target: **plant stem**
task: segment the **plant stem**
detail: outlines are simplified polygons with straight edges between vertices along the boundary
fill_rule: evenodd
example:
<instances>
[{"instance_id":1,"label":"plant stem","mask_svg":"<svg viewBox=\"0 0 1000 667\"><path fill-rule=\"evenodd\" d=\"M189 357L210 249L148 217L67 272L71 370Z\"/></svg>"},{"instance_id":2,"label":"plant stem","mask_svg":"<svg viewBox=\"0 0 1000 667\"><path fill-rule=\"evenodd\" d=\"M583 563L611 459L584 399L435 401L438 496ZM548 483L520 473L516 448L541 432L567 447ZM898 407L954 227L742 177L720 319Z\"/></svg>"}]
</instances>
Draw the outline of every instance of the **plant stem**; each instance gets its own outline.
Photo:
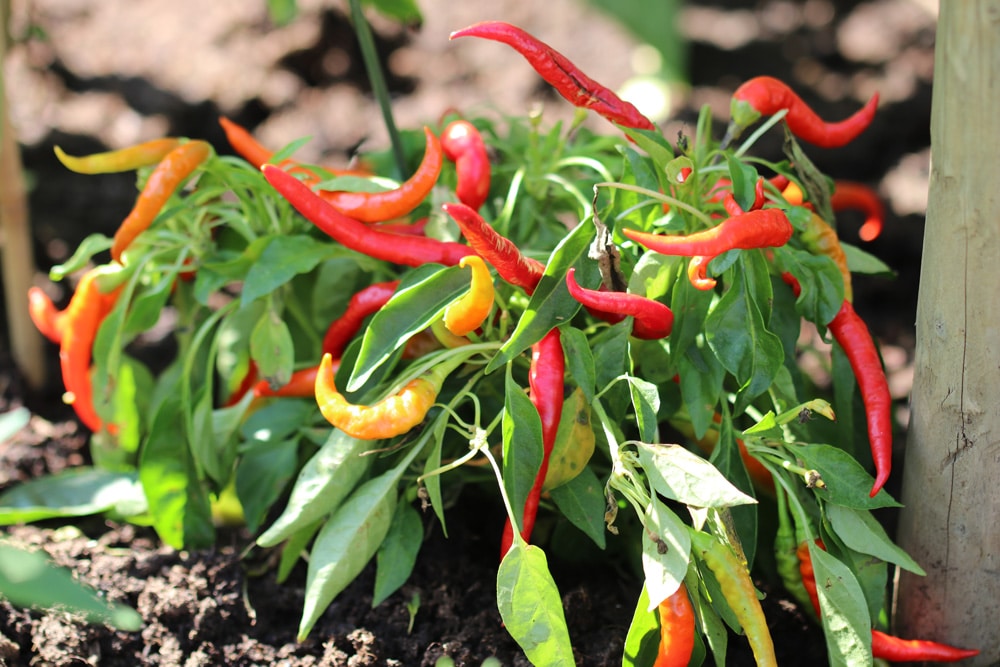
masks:
<instances>
[{"instance_id":1,"label":"plant stem","mask_svg":"<svg viewBox=\"0 0 1000 667\"><path fill-rule=\"evenodd\" d=\"M350 0L351 17L362 54L369 80L383 116L391 143L396 166L398 180L402 180L406 173L406 167L405 156L400 136L392 115L391 102L387 84L381 68L372 32L368 23L361 9L360 0Z\"/></svg>"}]
</instances>

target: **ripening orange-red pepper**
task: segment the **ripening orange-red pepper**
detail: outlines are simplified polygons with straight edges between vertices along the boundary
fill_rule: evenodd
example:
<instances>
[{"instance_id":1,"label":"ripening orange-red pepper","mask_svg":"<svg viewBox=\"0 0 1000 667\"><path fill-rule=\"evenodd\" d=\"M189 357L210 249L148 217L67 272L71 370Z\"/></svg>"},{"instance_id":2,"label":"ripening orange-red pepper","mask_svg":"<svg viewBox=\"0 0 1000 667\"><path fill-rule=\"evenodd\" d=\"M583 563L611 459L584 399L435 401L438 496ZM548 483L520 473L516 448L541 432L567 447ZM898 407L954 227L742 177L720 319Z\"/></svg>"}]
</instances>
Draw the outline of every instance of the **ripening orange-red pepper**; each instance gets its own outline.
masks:
<instances>
[{"instance_id":1,"label":"ripening orange-red pepper","mask_svg":"<svg viewBox=\"0 0 1000 667\"><path fill-rule=\"evenodd\" d=\"M61 163L75 173L90 174L114 173L134 170L139 168L156 164L181 143L179 138L159 138L121 149L78 157L68 155L58 146L54 147L55 154Z\"/></svg>"},{"instance_id":2,"label":"ripening orange-red pepper","mask_svg":"<svg viewBox=\"0 0 1000 667\"><path fill-rule=\"evenodd\" d=\"M835 230L814 211L810 216L809 221L800 237L805 247L814 254L827 256L833 260L840 272L844 282L844 296L846 301L853 301L853 294L851 273L847 263L847 258L837 234Z\"/></svg>"},{"instance_id":3,"label":"ripening orange-red pepper","mask_svg":"<svg viewBox=\"0 0 1000 667\"><path fill-rule=\"evenodd\" d=\"M62 340L65 323L65 311L60 311L49 297L40 287L34 286L28 289L29 315L36 328L48 339L54 343L59 344Z\"/></svg>"},{"instance_id":4,"label":"ripening orange-red pepper","mask_svg":"<svg viewBox=\"0 0 1000 667\"><path fill-rule=\"evenodd\" d=\"M200 140L193 140L178 146L165 156L150 175L132 210L120 226L115 235L111 249L112 260L120 262L123 253L137 236L149 227L166 203L178 188L211 154L211 148L208 143Z\"/></svg>"},{"instance_id":5,"label":"ripening orange-red pepper","mask_svg":"<svg viewBox=\"0 0 1000 667\"><path fill-rule=\"evenodd\" d=\"M444 314L444 323L449 332L458 336L465 336L474 331L482 325L492 309L495 297L493 281L485 261L477 255L469 255L461 259L458 265L462 268L468 267L472 270L470 290L448 306Z\"/></svg>"},{"instance_id":6,"label":"ripening orange-red pepper","mask_svg":"<svg viewBox=\"0 0 1000 667\"><path fill-rule=\"evenodd\" d=\"M340 213L359 221L369 223L391 220L405 216L416 208L430 193L438 179L443 163L443 151L440 141L429 128L424 127L426 146L423 159L414 174L396 189L380 192L357 192L321 190L317 193Z\"/></svg>"},{"instance_id":7,"label":"ripening orange-red pepper","mask_svg":"<svg viewBox=\"0 0 1000 667\"><path fill-rule=\"evenodd\" d=\"M679 588L671 595L658 605L658 615L660 623L660 641L656 660L653 667L688 667L693 652L695 641L695 614L683 581Z\"/></svg>"},{"instance_id":8,"label":"ripening orange-red pepper","mask_svg":"<svg viewBox=\"0 0 1000 667\"><path fill-rule=\"evenodd\" d=\"M261 380L253 386L253 393L255 397L282 397L307 398L315 396L316 379L320 370L320 366L312 366L293 372L288 382L279 388L272 388L266 380ZM331 373L336 373L340 363L339 359L332 362Z\"/></svg>"}]
</instances>

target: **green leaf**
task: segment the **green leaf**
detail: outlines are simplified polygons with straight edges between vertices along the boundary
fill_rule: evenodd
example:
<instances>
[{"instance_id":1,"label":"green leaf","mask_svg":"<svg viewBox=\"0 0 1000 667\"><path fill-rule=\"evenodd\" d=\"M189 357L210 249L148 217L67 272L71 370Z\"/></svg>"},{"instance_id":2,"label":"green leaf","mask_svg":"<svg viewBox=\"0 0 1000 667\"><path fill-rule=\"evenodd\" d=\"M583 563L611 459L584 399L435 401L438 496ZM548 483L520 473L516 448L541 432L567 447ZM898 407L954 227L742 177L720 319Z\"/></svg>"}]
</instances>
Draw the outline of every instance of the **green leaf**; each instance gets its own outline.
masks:
<instances>
[{"instance_id":1,"label":"green leaf","mask_svg":"<svg viewBox=\"0 0 1000 667\"><path fill-rule=\"evenodd\" d=\"M562 327L560 336L565 353L567 366L570 375L584 394L588 403L593 400L596 383L596 375L594 355L586 336L582 331L570 326Z\"/></svg>"},{"instance_id":2,"label":"green leaf","mask_svg":"<svg viewBox=\"0 0 1000 667\"><path fill-rule=\"evenodd\" d=\"M925 576L926 572L904 551L891 540L880 523L867 511L854 509L836 505L827 505L826 514L835 532L846 546L858 552L871 555L921 576Z\"/></svg>"},{"instance_id":3,"label":"green leaf","mask_svg":"<svg viewBox=\"0 0 1000 667\"><path fill-rule=\"evenodd\" d=\"M322 261L336 254L338 248L332 244L319 242L313 237L305 235L271 237L269 242L263 249L258 259L250 266L245 278L241 295L241 302L244 307L258 298L272 293L288 283L297 275L310 272Z\"/></svg>"},{"instance_id":4,"label":"green leaf","mask_svg":"<svg viewBox=\"0 0 1000 667\"><path fill-rule=\"evenodd\" d=\"M657 431L657 415L660 405L659 393L656 385L636 377L629 375L624 377L628 382L636 417L636 421L640 432L640 438L645 441L655 441Z\"/></svg>"},{"instance_id":5,"label":"green leaf","mask_svg":"<svg viewBox=\"0 0 1000 667\"><path fill-rule=\"evenodd\" d=\"M719 402L725 377L725 370L710 348L706 344L702 346L695 345L690 347L687 353L678 360L678 373L680 377L680 388L683 404L687 407L696 438L702 438L712 425L717 406Z\"/></svg>"},{"instance_id":6,"label":"green leaf","mask_svg":"<svg viewBox=\"0 0 1000 667\"><path fill-rule=\"evenodd\" d=\"M748 472L740 454L739 446L737 442L727 404L723 403L718 442L709 459L716 469L737 488L749 496L754 496L754 488ZM758 508L748 505L732 507L730 511L735 529L742 545L747 563L752 566L755 558L758 540Z\"/></svg>"},{"instance_id":7,"label":"green leaf","mask_svg":"<svg viewBox=\"0 0 1000 667\"><path fill-rule=\"evenodd\" d=\"M175 273L163 274L152 286L144 286L137 291L130 303L124 326L124 336L128 338L152 328L160 318L162 311L174 288L177 277Z\"/></svg>"},{"instance_id":8,"label":"green leaf","mask_svg":"<svg viewBox=\"0 0 1000 667\"><path fill-rule=\"evenodd\" d=\"M221 255L220 261L212 262L207 262L199 268L196 274L194 291L196 300L203 305L207 305L210 297L228 283L242 281L258 260L266 247L271 241L272 237L259 237L252 242L239 254L229 253Z\"/></svg>"},{"instance_id":9,"label":"green leaf","mask_svg":"<svg viewBox=\"0 0 1000 667\"><path fill-rule=\"evenodd\" d=\"M374 7L378 12L391 19L410 27L419 27L423 21L423 17L415 0L364 0L362 4Z\"/></svg>"},{"instance_id":10,"label":"green leaf","mask_svg":"<svg viewBox=\"0 0 1000 667\"><path fill-rule=\"evenodd\" d=\"M57 609L83 615L90 623L106 623L119 630L130 632L138 631L142 626L142 617L132 608L116 604L110 604L93 590L75 579L68 569L55 567L42 551L26 551L0 540L0 590L5 598L17 607Z\"/></svg>"},{"instance_id":11,"label":"green leaf","mask_svg":"<svg viewBox=\"0 0 1000 667\"><path fill-rule=\"evenodd\" d=\"M606 544L604 513L606 506L604 487L591 466L586 466L579 475L550 491L551 498L562 513L571 523L592 539L599 548L604 549Z\"/></svg>"},{"instance_id":12,"label":"green leaf","mask_svg":"<svg viewBox=\"0 0 1000 667\"><path fill-rule=\"evenodd\" d=\"M279 442L268 442L261 446L252 447L241 456L236 471L236 492L242 506L247 527L252 532L256 532L272 506L282 494L289 481L295 473L298 463L298 438Z\"/></svg>"},{"instance_id":13,"label":"green leaf","mask_svg":"<svg viewBox=\"0 0 1000 667\"><path fill-rule=\"evenodd\" d=\"M554 667L575 665L575 662L558 589L549 572L545 554L539 547L516 540L501 562L497 577L497 599L499 612L507 630L534 665L544 665Z\"/></svg>"},{"instance_id":14,"label":"green leaf","mask_svg":"<svg viewBox=\"0 0 1000 667\"><path fill-rule=\"evenodd\" d=\"M427 327L440 316L449 304L469 289L468 273L458 267L444 267L434 264L426 264L410 273L390 300L373 317L364 335L354 368L346 387L347 391L355 391L361 388L374 371L391 358L396 350L402 348L411 336Z\"/></svg>"},{"instance_id":15,"label":"green leaf","mask_svg":"<svg viewBox=\"0 0 1000 667\"><path fill-rule=\"evenodd\" d=\"M89 234L77 247L74 253L66 262L52 267L49 272L49 277L54 281L60 281L66 276L86 267L93 256L112 247L112 239L102 234Z\"/></svg>"},{"instance_id":16,"label":"green leaf","mask_svg":"<svg viewBox=\"0 0 1000 667\"><path fill-rule=\"evenodd\" d=\"M295 533L337 509L370 467L373 457L361 455L370 448L369 442L350 437L341 431L334 429L330 433L326 443L302 466L283 512L265 532L257 538L257 544L263 547L275 546Z\"/></svg>"},{"instance_id":17,"label":"green leaf","mask_svg":"<svg viewBox=\"0 0 1000 667\"><path fill-rule=\"evenodd\" d=\"M564 279L569 268L575 267L578 281L582 284L592 284L594 274L599 271L596 263L586 256L595 234L594 225L582 222L563 238L551 254L542 279L531 297L527 309L518 321L510 337L486 367L486 373L490 373L506 364L545 336L551 329L572 318L579 309L580 304L570 296Z\"/></svg>"},{"instance_id":18,"label":"green leaf","mask_svg":"<svg viewBox=\"0 0 1000 667\"><path fill-rule=\"evenodd\" d=\"M113 510L123 516L136 516L146 511L145 497L134 472L117 472L85 467L63 469L58 473L29 480L14 486L0 495L0 526L31 522L48 519L85 516Z\"/></svg>"},{"instance_id":19,"label":"green leaf","mask_svg":"<svg viewBox=\"0 0 1000 667\"><path fill-rule=\"evenodd\" d=\"M264 312L251 333L250 342L250 353L257 365L260 376L274 386L283 386L289 382L294 366L294 344L287 324L282 320L274 309L270 308Z\"/></svg>"},{"instance_id":20,"label":"green leaf","mask_svg":"<svg viewBox=\"0 0 1000 667\"><path fill-rule=\"evenodd\" d=\"M856 509L873 509L902 506L883 489L873 498L868 495L874 480L851 455L838 448L829 445L813 444L806 446L787 444L786 446L795 457L802 460L804 467L819 472L825 484L824 488L814 488L813 492L820 498L828 503Z\"/></svg>"},{"instance_id":21,"label":"green leaf","mask_svg":"<svg viewBox=\"0 0 1000 667\"><path fill-rule=\"evenodd\" d=\"M214 543L215 535L208 496L199 479L185 437L183 421L180 417L180 392L176 391L166 398L153 418L149 435L142 448L139 464L139 477L148 502L153 525L161 539L168 545L176 549L189 548L204 548Z\"/></svg>"},{"instance_id":22,"label":"green leaf","mask_svg":"<svg viewBox=\"0 0 1000 667\"><path fill-rule=\"evenodd\" d=\"M732 374L740 386L735 407L736 414L741 413L750 400L767 391L783 362L784 349L781 340L767 328L762 305L769 308L771 296L771 284L765 273L761 279L756 258L763 260L758 253L742 253L741 260L733 274L733 284L712 309L705 322L707 341L724 368Z\"/></svg>"},{"instance_id":23,"label":"green leaf","mask_svg":"<svg viewBox=\"0 0 1000 667\"><path fill-rule=\"evenodd\" d=\"M639 459L650 483L656 491L668 498L695 507L707 508L712 507L719 508L745 504L756 503L755 499L745 494L734 486L709 462L679 445L638 443Z\"/></svg>"},{"instance_id":24,"label":"green leaf","mask_svg":"<svg viewBox=\"0 0 1000 667\"><path fill-rule=\"evenodd\" d=\"M886 277L895 277L896 273L888 265L878 258L871 254L853 245L847 243L841 242L841 246L846 256L848 267L851 272Z\"/></svg>"},{"instance_id":25,"label":"green leaf","mask_svg":"<svg viewBox=\"0 0 1000 667\"><path fill-rule=\"evenodd\" d=\"M353 581L375 554L388 532L397 500L397 472L390 471L361 485L333 515L320 531L312 547L307 574L305 599L297 638L300 642L305 640L313 626L326 608L344 588Z\"/></svg>"},{"instance_id":26,"label":"green leaf","mask_svg":"<svg viewBox=\"0 0 1000 667\"><path fill-rule=\"evenodd\" d=\"M733 154L727 153L726 155L733 196L738 205L745 211L751 210L755 201L755 189L758 176L757 170L751 165L738 160Z\"/></svg>"},{"instance_id":27,"label":"green leaf","mask_svg":"<svg viewBox=\"0 0 1000 667\"><path fill-rule=\"evenodd\" d=\"M519 528L523 527L524 506L538 474L543 458L543 445L541 420L538 412L524 391L513 379L510 366L508 366L505 383L505 401L502 419L503 451L503 483L514 511Z\"/></svg>"},{"instance_id":28,"label":"green leaf","mask_svg":"<svg viewBox=\"0 0 1000 667\"><path fill-rule=\"evenodd\" d=\"M775 250L776 261L780 271L791 273L799 282L801 292L795 303L796 311L808 321L823 325L832 320L839 310L844 300L844 281L839 269L830 257L823 255L815 255L800 249L786 246Z\"/></svg>"},{"instance_id":29,"label":"green leaf","mask_svg":"<svg viewBox=\"0 0 1000 667\"><path fill-rule=\"evenodd\" d=\"M648 610L652 611L668 597L677 591L687 572L690 556L691 542L687 527L672 510L658 500L654 494L643 518L644 529L642 536L642 564L645 577L645 584L649 599Z\"/></svg>"},{"instance_id":30,"label":"green leaf","mask_svg":"<svg viewBox=\"0 0 1000 667\"><path fill-rule=\"evenodd\" d=\"M282 548L281 555L276 574L276 581L280 584L285 582L296 564L306 551L306 547L312 540L324 522L324 520L319 520L301 528L289 536Z\"/></svg>"},{"instance_id":31,"label":"green leaf","mask_svg":"<svg viewBox=\"0 0 1000 667\"><path fill-rule=\"evenodd\" d=\"M809 550L815 574L817 590L823 617L823 625L831 667L861 667L872 664L871 641L871 622L863 593L860 586L849 568L832 555L810 543Z\"/></svg>"},{"instance_id":32,"label":"green leaf","mask_svg":"<svg viewBox=\"0 0 1000 667\"><path fill-rule=\"evenodd\" d=\"M674 151L660 131L636 129L621 127L622 131L653 159L654 164L661 169L665 169L666 165L674 158Z\"/></svg>"},{"instance_id":33,"label":"green leaf","mask_svg":"<svg viewBox=\"0 0 1000 667\"><path fill-rule=\"evenodd\" d=\"M377 567L372 604L373 608L389 597L404 584L412 572L423 538L423 527L420 515L409 503L400 503L397 507L385 539L378 551L376 559Z\"/></svg>"},{"instance_id":34,"label":"green leaf","mask_svg":"<svg viewBox=\"0 0 1000 667\"><path fill-rule=\"evenodd\" d=\"M623 667L644 667L655 663L659 647L660 637L658 614L650 611L649 596L645 586L644 586L637 602L625 641L623 660Z\"/></svg>"}]
</instances>

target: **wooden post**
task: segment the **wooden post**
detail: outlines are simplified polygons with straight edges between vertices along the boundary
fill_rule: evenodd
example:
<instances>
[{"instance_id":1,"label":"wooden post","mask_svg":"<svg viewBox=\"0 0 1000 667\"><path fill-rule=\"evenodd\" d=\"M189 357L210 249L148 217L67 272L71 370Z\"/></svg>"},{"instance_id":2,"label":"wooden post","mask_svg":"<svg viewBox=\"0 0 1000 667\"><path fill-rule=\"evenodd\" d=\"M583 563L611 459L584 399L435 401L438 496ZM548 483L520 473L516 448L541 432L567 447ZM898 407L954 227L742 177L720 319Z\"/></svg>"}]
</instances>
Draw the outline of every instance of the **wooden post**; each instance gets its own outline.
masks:
<instances>
[{"instance_id":1,"label":"wooden post","mask_svg":"<svg viewBox=\"0 0 1000 667\"><path fill-rule=\"evenodd\" d=\"M927 571L926 578L902 573L897 597L896 633L904 637L919 637L982 650L979 657L962 664L991 665L1000 663L1000 378L1000 38L1000 0L941 1L936 45L931 127L932 168L916 322L917 340L910 429L905 458L899 542Z\"/></svg>"}]
</instances>

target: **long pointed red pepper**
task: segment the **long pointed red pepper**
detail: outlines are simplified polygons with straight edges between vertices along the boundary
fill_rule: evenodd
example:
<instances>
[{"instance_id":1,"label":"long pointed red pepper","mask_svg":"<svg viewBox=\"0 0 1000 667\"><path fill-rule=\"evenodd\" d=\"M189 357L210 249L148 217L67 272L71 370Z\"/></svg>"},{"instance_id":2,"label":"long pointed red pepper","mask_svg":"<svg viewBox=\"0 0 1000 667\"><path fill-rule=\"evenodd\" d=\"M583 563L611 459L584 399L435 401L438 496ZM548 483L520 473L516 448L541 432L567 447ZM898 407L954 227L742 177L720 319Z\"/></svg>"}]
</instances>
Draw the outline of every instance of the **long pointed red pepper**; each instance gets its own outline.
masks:
<instances>
[{"instance_id":1,"label":"long pointed red pepper","mask_svg":"<svg viewBox=\"0 0 1000 667\"><path fill-rule=\"evenodd\" d=\"M520 536L526 541L530 539L537 513L542 488L548 469L549 461L555 442L563 409L565 362L559 329L555 327L533 346L529 374L529 397L539 414L542 426L543 456L540 468L525 503ZM501 559L507 554L513 542L513 528L508 517L504 530L501 543Z\"/></svg>"},{"instance_id":2,"label":"long pointed red pepper","mask_svg":"<svg viewBox=\"0 0 1000 667\"><path fill-rule=\"evenodd\" d=\"M539 75L573 105L592 110L610 121L629 128L656 130L655 125L632 104L623 100L611 90L590 78L562 54L517 26L498 21L484 21L451 33L449 39L471 36L501 42L511 47L523 56Z\"/></svg>"},{"instance_id":3,"label":"long pointed red pepper","mask_svg":"<svg viewBox=\"0 0 1000 667\"><path fill-rule=\"evenodd\" d=\"M430 193L438 179L443 163L443 153L440 140L428 128L424 127L426 146L424 157L414 174L396 189L380 192L319 191L319 195L341 213L366 223L379 222L399 218L413 211Z\"/></svg>"},{"instance_id":4,"label":"long pointed red pepper","mask_svg":"<svg viewBox=\"0 0 1000 667\"><path fill-rule=\"evenodd\" d=\"M310 187L279 167L265 163L262 169L265 178L306 218L331 237L346 247L379 260L410 266L418 266L431 262L450 266L458 264L462 257L475 253L473 249L463 244L418 236L382 232L340 213L330 204L313 192Z\"/></svg>"},{"instance_id":5,"label":"long pointed red pepper","mask_svg":"<svg viewBox=\"0 0 1000 667\"><path fill-rule=\"evenodd\" d=\"M306 398L315 396L315 384L320 367L316 366L304 368L292 373L288 383L276 389L272 388L266 380L261 380L254 385L252 390L255 397L269 397ZM336 373L339 366L339 358L332 361L332 373Z\"/></svg>"},{"instance_id":6,"label":"long pointed red pepper","mask_svg":"<svg viewBox=\"0 0 1000 667\"><path fill-rule=\"evenodd\" d=\"M875 465L876 479L870 494L873 498L886 482L890 474L892 461L892 400L879 355L867 326L854 310L851 302L845 300L837 314L828 325L830 332L843 349L855 375L864 402L871 453Z\"/></svg>"},{"instance_id":7,"label":"long pointed red pepper","mask_svg":"<svg viewBox=\"0 0 1000 667\"><path fill-rule=\"evenodd\" d=\"M784 119L793 134L804 141L821 147L830 148L844 146L862 133L871 123L878 105L879 96L876 92L862 109L843 121L827 122L822 119L785 83L772 77L760 76L744 82L733 94L731 102L731 115L733 124L740 130L750 125L762 116L770 116L786 108L788 112Z\"/></svg>"},{"instance_id":8,"label":"long pointed red pepper","mask_svg":"<svg viewBox=\"0 0 1000 667\"><path fill-rule=\"evenodd\" d=\"M571 296L583 305L601 312L623 317L630 316L634 318L632 332L635 337L648 340L663 339L671 334L673 320L673 314L669 307L662 303L640 295L621 292L603 292L582 287L575 279L575 268L570 268L566 277L567 288Z\"/></svg>"},{"instance_id":9,"label":"long pointed red pepper","mask_svg":"<svg viewBox=\"0 0 1000 667\"><path fill-rule=\"evenodd\" d=\"M529 295L534 292L544 273L544 265L534 259L524 256L514 243L501 235L491 226L473 209L463 204L449 203L443 205L443 209L458 225L463 235L475 251L496 269L500 277L511 284L523 288Z\"/></svg>"}]
</instances>

